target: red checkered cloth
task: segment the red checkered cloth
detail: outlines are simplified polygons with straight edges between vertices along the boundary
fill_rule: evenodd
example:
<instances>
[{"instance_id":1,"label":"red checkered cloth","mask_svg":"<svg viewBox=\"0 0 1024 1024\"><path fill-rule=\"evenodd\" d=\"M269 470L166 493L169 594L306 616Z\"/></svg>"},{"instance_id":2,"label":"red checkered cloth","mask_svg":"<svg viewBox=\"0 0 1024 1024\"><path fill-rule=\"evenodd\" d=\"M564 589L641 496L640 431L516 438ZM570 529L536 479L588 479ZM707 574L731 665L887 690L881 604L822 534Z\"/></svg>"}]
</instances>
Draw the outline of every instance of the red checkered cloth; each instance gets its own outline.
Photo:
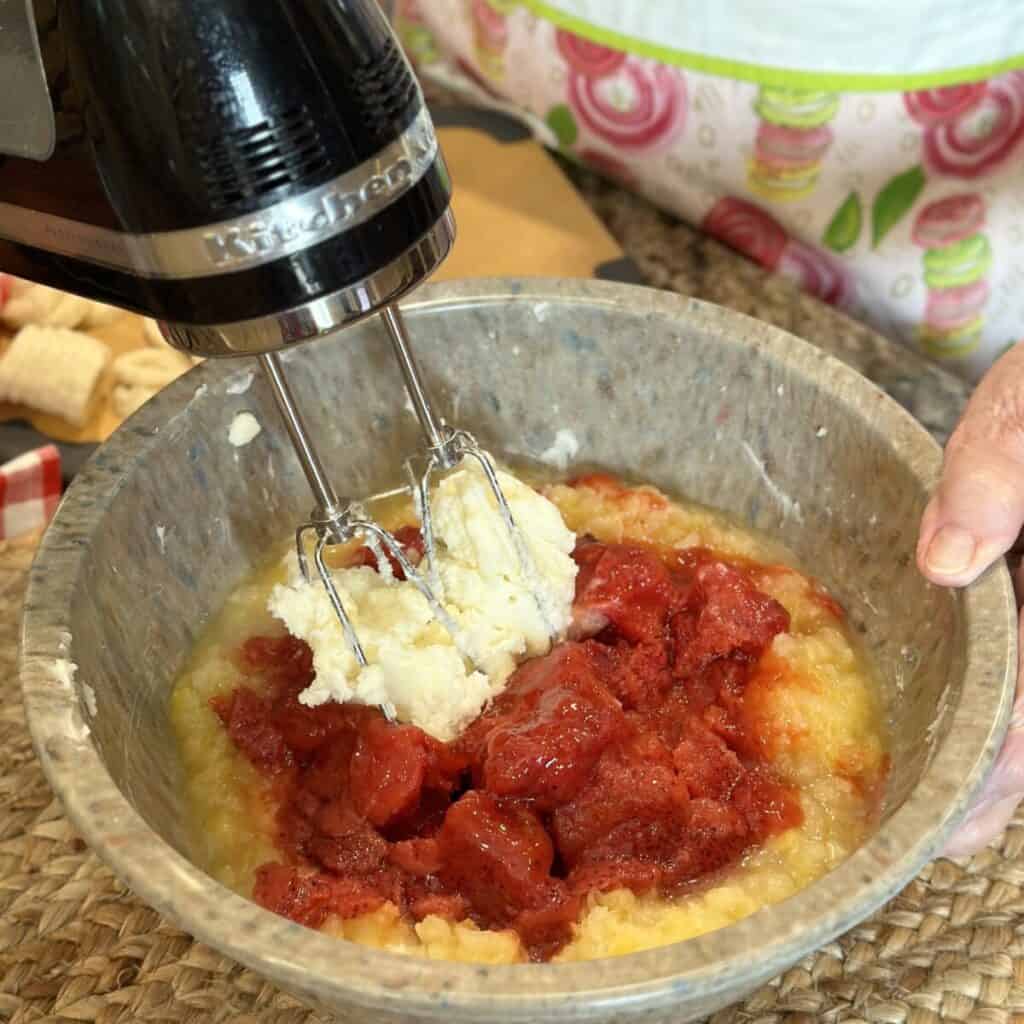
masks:
<instances>
[{"instance_id":1,"label":"red checkered cloth","mask_svg":"<svg viewBox=\"0 0 1024 1024\"><path fill-rule=\"evenodd\" d=\"M62 489L61 459L59 451L54 445L48 445L23 454L0 466L0 539L11 539L45 526L52 516L59 502Z\"/></svg>"}]
</instances>

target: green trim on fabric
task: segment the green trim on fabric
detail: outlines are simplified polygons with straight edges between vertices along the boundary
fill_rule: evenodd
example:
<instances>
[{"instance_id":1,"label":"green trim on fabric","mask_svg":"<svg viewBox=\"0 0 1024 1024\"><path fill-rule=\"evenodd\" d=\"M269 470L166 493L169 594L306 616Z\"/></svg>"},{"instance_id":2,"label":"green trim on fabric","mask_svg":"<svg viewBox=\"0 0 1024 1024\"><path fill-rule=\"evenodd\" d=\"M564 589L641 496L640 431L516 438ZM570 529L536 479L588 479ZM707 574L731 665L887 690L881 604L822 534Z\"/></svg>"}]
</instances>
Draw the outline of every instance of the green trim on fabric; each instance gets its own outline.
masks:
<instances>
[{"instance_id":1,"label":"green trim on fabric","mask_svg":"<svg viewBox=\"0 0 1024 1024\"><path fill-rule=\"evenodd\" d=\"M685 51L618 33L561 11L542 0L520 0L521 4L535 15L591 41L639 56L651 58L665 64L772 87L820 89L837 92L875 92L910 91L980 81L1008 71L1024 68L1024 53L988 64L974 65L947 70L912 74L839 73L777 68Z\"/></svg>"}]
</instances>

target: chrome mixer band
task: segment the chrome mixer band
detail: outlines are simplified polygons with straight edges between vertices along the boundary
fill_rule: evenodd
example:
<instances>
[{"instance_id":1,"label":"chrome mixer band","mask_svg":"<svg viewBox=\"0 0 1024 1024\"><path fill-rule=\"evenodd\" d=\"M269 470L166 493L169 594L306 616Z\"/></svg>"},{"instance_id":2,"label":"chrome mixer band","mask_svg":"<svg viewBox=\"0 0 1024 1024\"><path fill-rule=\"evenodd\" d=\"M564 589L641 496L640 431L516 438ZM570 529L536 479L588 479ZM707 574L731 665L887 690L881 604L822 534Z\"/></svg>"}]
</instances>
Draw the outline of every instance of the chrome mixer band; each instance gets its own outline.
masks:
<instances>
[{"instance_id":1,"label":"chrome mixer band","mask_svg":"<svg viewBox=\"0 0 1024 1024\"><path fill-rule=\"evenodd\" d=\"M160 322L161 331L169 343L182 350L209 358L264 354L325 335L377 311L386 304L395 302L428 276L448 255L455 238L454 219L449 209L421 239L397 258L368 277L322 297L274 315L215 325L200 325Z\"/></svg>"},{"instance_id":2,"label":"chrome mixer band","mask_svg":"<svg viewBox=\"0 0 1024 1024\"><path fill-rule=\"evenodd\" d=\"M35 211L0 201L0 238L152 279L185 279L228 273L268 263L314 246L370 220L421 181L438 157L438 147L427 109L422 106L405 131L370 159L323 184L251 214L193 228L171 231L133 234Z\"/></svg>"}]
</instances>

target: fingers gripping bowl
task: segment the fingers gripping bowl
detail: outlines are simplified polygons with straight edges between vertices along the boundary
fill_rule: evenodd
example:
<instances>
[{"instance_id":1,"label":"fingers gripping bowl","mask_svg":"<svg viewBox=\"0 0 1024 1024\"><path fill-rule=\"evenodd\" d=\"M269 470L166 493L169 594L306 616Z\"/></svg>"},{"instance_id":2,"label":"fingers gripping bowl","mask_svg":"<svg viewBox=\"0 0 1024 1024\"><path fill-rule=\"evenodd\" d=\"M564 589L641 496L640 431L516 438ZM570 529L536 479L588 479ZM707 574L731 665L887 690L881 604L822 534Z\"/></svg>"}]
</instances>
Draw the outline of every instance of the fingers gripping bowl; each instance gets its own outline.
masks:
<instances>
[{"instance_id":1,"label":"fingers gripping bowl","mask_svg":"<svg viewBox=\"0 0 1024 1024\"><path fill-rule=\"evenodd\" d=\"M26 609L21 674L30 724L44 768L74 822L101 856L143 898L201 939L347 1020L686 1020L724 1006L868 915L937 853L988 771L1008 721L1015 665L1015 611L1008 575L999 568L960 596L926 585L912 564L917 521L941 462L937 446L911 418L857 374L790 336L734 313L660 293L608 284L505 281L429 286L406 308L426 368L445 404L488 447L509 456L540 457L568 430L579 444L578 460L704 502L778 537L845 605L886 684L893 760L879 832L833 872L790 899L688 942L594 963L486 967L430 961L372 950L296 926L227 891L192 863L168 704L169 688L200 633L226 596L307 509L303 480L277 424L271 398L243 365L204 365L150 403L101 450L64 503L33 567ZM375 494L398 482L398 461L417 439L414 417L393 405L397 381L383 341L370 324L292 355L292 376L336 478L351 495ZM233 433L230 428L241 413L263 428Z\"/></svg>"}]
</instances>

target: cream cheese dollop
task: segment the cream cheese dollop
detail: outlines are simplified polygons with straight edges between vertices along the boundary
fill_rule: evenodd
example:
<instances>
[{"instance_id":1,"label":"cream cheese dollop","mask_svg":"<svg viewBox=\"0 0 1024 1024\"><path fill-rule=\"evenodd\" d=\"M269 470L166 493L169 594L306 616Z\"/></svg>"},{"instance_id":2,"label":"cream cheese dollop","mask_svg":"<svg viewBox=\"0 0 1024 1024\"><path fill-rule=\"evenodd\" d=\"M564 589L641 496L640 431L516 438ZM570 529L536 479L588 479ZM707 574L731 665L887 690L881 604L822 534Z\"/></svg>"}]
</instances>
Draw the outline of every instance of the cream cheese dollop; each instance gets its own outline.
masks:
<instances>
[{"instance_id":1,"label":"cream cheese dollop","mask_svg":"<svg viewBox=\"0 0 1024 1024\"><path fill-rule=\"evenodd\" d=\"M298 698L310 707L333 701L392 707L399 721L411 723L444 742L455 738L502 689L521 660L548 652L552 634L563 639L571 621L577 566L571 556L576 540L553 503L509 473L499 471L498 479L529 553L527 574L481 468L471 459L437 485L430 499L436 552L437 595L455 628L455 636L438 621L426 599L413 584L364 566L333 570L334 583L362 644L368 665L360 667L345 637L322 584L316 579L306 583L292 554L289 581L272 589L268 608L293 635L305 641L313 650L314 681Z\"/></svg>"}]
</instances>

